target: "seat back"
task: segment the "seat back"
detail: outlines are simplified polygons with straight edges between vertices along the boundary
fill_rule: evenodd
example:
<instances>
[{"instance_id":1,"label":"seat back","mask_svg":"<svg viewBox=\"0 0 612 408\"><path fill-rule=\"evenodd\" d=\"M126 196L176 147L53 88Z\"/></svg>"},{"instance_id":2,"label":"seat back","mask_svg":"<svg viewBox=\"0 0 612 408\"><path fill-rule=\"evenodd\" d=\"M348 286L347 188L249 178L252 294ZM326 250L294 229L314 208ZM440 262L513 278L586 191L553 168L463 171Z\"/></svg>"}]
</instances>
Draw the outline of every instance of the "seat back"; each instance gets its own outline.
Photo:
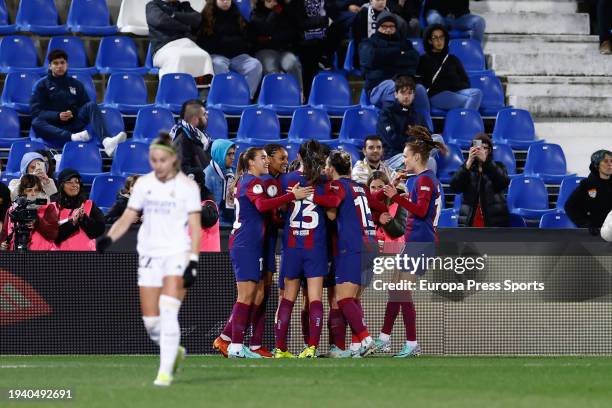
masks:
<instances>
[{"instance_id":1,"label":"seat back","mask_svg":"<svg viewBox=\"0 0 612 408\"><path fill-rule=\"evenodd\" d=\"M347 80L341 73L335 73L326 72L317 74L313 80L312 85L311 92L309 97L308 104L312 106L322 105L337 106L347 106L351 105L351 94L349 85Z\"/></svg>"},{"instance_id":2,"label":"seat back","mask_svg":"<svg viewBox=\"0 0 612 408\"><path fill-rule=\"evenodd\" d=\"M89 66L86 51L83 42L80 37L72 36L57 36L51 38L48 45L44 63L48 61L48 56L51 51L55 49L60 49L66 52L68 56L69 66L71 68L85 68Z\"/></svg>"},{"instance_id":3,"label":"seat back","mask_svg":"<svg viewBox=\"0 0 612 408\"><path fill-rule=\"evenodd\" d=\"M211 85L207 100L207 105L223 104L236 105L248 105L250 101L250 93L248 85L244 76L235 72L230 72L222 74L218 74L214 76Z\"/></svg>"},{"instance_id":4,"label":"seat back","mask_svg":"<svg viewBox=\"0 0 612 408\"><path fill-rule=\"evenodd\" d=\"M310 107L297 108L293 115L288 135L288 139L294 141L313 139L318 140L325 140L331 138L331 124L328 115L324 110Z\"/></svg>"},{"instance_id":5,"label":"seat back","mask_svg":"<svg viewBox=\"0 0 612 408\"><path fill-rule=\"evenodd\" d=\"M90 192L89 198L100 208L105 208L112 207L116 199L117 194L124 185L126 180L123 176L109 175L99 175L94 178Z\"/></svg>"},{"instance_id":6,"label":"seat back","mask_svg":"<svg viewBox=\"0 0 612 408\"><path fill-rule=\"evenodd\" d=\"M38 66L38 57L36 49L32 40L30 37L19 35L10 35L0 38L0 69L5 71L9 68L33 68Z\"/></svg>"},{"instance_id":7,"label":"seat back","mask_svg":"<svg viewBox=\"0 0 612 408\"><path fill-rule=\"evenodd\" d=\"M438 219L438 223L437 228L458 228L458 217L457 213L454 209L450 208L448 209L441 209L440 215Z\"/></svg>"},{"instance_id":8,"label":"seat back","mask_svg":"<svg viewBox=\"0 0 612 408\"><path fill-rule=\"evenodd\" d=\"M545 174L562 175L567 174L567 167L565 155L560 145L549 143L543 143L539 144L534 144L529 147L524 170L525 174L537 174L541 173Z\"/></svg>"},{"instance_id":9,"label":"seat back","mask_svg":"<svg viewBox=\"0 0 612 408\"><path fill-rule=\"evenodd\" d=\"M59 17L57 9L54 0L21 0L17 11L16 20L16 24L20 26L34 25L43 26L53 26L58 25Z\"/></svg>"},{"instance_id":10,"label":"seat back","mask_svg":"<svg viewBox=\"0 0 612 408\"><path fill-rule=\"evenodd\" d=\"M516 174L516 160L515 155L512 149L509 145L502 143L496 143L493 147L493 160L500 162L504 164L509 175L513 175Z\"/></svg>"},{"instance_id":11,"label":"seat back","mask_svg":"<svg viewBox=\"0 0 612 408\"><path fill-rule=\"evenodd\" d=\"M141 140L150 141L159 136L160 131L169 132L175 123L172 112L164 108L154 106L152 107L145 107L139 110L137 116L133 134L134 140Z\"/></svg>"},{"instance_id":12,"label":"seat back","mask_svg":"<svg viewBox=\"0 0 612 408\"><path fill-rule=\"evenodd\" d=\"M544 183L539 177L525 176L519 176L512 179L508 188L507 201L509 212L517 208L524 208L536 210L543 210L548 209L548 193Z\"/></svg>"},{"instance_id":13,"label":"seat back","mask_svg":"<svg viewBox=\"0 0 612 408\"><path fill-rule=\"evenodd\" d=\"M20 72L13 72L6 75L4 87L2 91L1 104L14 103L28 104L29 105L33 87L40 78L39 74Z\"/></svg>"},{"instance_id":14,"label":"seat back","mask_svg":"<svg viewBox=\"0 0 612 408\"><path fill-rule=\"evenodd\" d=\"M566 213L562 211L552 213L544 214L540 221L539 228L544 229L561 229L576 228L575 224L570 220Z\"/></svg>"},{"instance_id":15,"label":"seat back","mask_svg":"<svg viewBox=\"0 0 612 408\"><path fill-rule=\"evenodd\" d=\"M141 141L131 141L118 144L113 160L111 168L111 175L120 175L126 177L135 174L145 174L151 171L149 160L149 144Z\"/></svg>"},{"instance_id":16,"label":"seat back","mask_svg":"<svg viewBox=\"0 0 612 408\"><path fill-rule=\"evenodd\" d=\"M408 40L412 45L412 46L421 56L425 54L424 46L423 44L423 40L420 38L409 38Z\"/></svg>"},{"instance_id":17,"label":"seat back","mask_svg":"<svg viewBox=\"0 0 612 408\"><path fill-rule=\"evenodd\" d=\"M466 71L482 71L486 69L485 64L485 56L479 41L472 39L454 39L449 41L449 53L454 55L462 62L463 66Z\"/></svg>"},{"instance_id":18,"label":"seat back","mask_svg":"<svg viewBox=\"0 0 612 408\"><path fill-rule=\"evenodd\" d=\"M224 114L221 110L214 108L207 108L208 114L208 122L206 130L209 135L214 139L228 139L228 126L227 121Z\"/></svg>"},{"instance_id":19,"label":"seat back","mask_svg":"<svg viewBox=\"0 0 612 408\"><path fill-rule=\"evenodd\" d=\"M292 75L281 73L272 73L264 76L261 86L258 102L259 105L270 105L297 106L301 105L301 95L298 83Z\"/></svg>"},{"instance_id":20,"label":"seat back","mask_svg":"<svg viewBox=\"0 0 612 408\"><path fill-rule=\"evenodd\" d=\"M98 173L102 172L102 158L98 147L96 143L88 142L68 142L63 146L62 157L55 173L58 173L67 168L72 168L76 170L80 173Z\"/></svg>"},{"instance_id":21,"label":"seat back","mask_svg":"<svg viewBox=\"0 0 612 408\"><path fill-rule=\"evenodd\" d=\"M569 175L564 177L560 185L559 194L557 199L556 208L560 210L564 210L565 203L569 197L578 186L584 177L580 177L576 175Z\"/></svg>"},{"instance_id":22,"label":"seat back","mask_svg":"<svg viewBox=\"0 0 612 408\"><path fill-rule=\"evenodd\" d=\"M147 102L147 89L143 77L138 75L123 73L113 73L108 80L107 88L104 99L104 104L118 104L141 105L145 105Z\"/></svg>"},{"instance_id":23,"label":"seat back","mask_svg":"<svg viewBox=\"0 0 612 408\"><path fill-rule=\"evenodd\" d=\"M492 73L486 72L488 73L474 74L469 75L471 87L480 89L482 92L481 108L500 109L505 106L504 91L500 80Z\"/></svg>"},{"instance_id":24,"label":"seat back","mask_svg":"<svg viewBox=\"0 0 612 408\"><path fill-rule=\"evenodd\" d=\"M497 141L505 139L528 141L535 140L535 128L533 120L529 111L522 109L505 109L498 112L493 132L493 140Z\"/></svg>"},{"instance_id":25,"label":"seat back","mask_svg":"<svg viewBox=\"0 0 612 408\"><path fill-rule=\"evenodd\" d=\"M71 28L75 28L82 25L82 26L101 27L110 25L110 13L105 0L72 0L69 10L67 20L67 25Z\"/></svg>"},{"instance_id":26,"label":"seat back","mask_svg":"<svg viewBox=\"0 0 612 408\"><path fill-rule=\"evenodd\" d=\"M135 43L130 37L124 36L111 36L102 38L99 46L95 64L97 69L104 71L119 72L123 69L131 69L139 67L138 51Z\"/></svg>"},{"instance_id":27,"label":"seat back","mask_svg":"<svg viewBox=\"0 0 612 408\"><path fill-rule=\"evenodd\" d=\"M97 95L94 83L92 77L88 74L76 72L77 73L73 72L69 74L72 78L77 80L82 83L84 87L87 94L91 101L97 102Z\"/></svg>"},{"instance_id":28,"label":"seat back","mask_svg":"<svg viewBox=\"0 0 612 408\"><path fill-rule=\"evenodd\" d=\"M443 178L451 177L454 172L463 164L464 160L461 148L457 145L448 143L447 146L448 151L446 155L439 152L436 157L437 167L437 172L440 177Z\"/></svg>"},{"instance_id":29,"label":"seat back","mask_svg":"<svg viewBox=\"0 0 612 408\"><path fill-rule=\"evenodd\" d=\"M376 128L378 117L378 112L374 109L358 107L349 109L345 112L339 134L339 139L345 141L350 139L364 141L367 136L376 135Z\"/></svg>"},{"instance_id":30,"label":"seat back","mask_svg":"<svg viewBox=\"0 0 612 408\"><path fill-rule=\"evenodd\" d=\"M280 139L280 125L276 114L272 109L257 107L250 107L243 110L237 134L237 141L242 141L250 139L262 139L271 140Z\"/></svg>"},{"instance_id":31,"label":"seat back","mask_svg":"<svg viewBox=\"0 0 612 408\"><path fill-rule=\"evenodd\" d=\"M20 138L20 123L18 113L14 110L10 108L0 106L0 138Z\"/></svg>"},{"instance_id":32,"label":"seat back","mask_svg":"<svg viewBox=\"0 0 612 408\"><path fill-rule=\"evenodd\" d=\"M471 141L478 133L484 133L484 123L478 111L470 109L453 109L447 113L447 114L444 124L443 136L446 141L453 139L463 141Z\"/></svg>"},{"instance_id":33,"label":"seat back","mask_svg":"<svg viewBox=\"0 0 612 408\"><path fill-rule=\"evenodd\" d=\"M199 95L196 83L194 79L190 74L182 73L170 73L163 75L159 84L155 101L156 104L162 106L177 105L181 105L186 101L192 99L199 99Z\"/></svg>"},{"instance_id":34,"label":"seat back","mask_svg":"<svg viewBox=\"0 0 612 408\"><path fill-rule=\"evenodd\" d=\"M104 107L100 109L100 110L104 118L105 123L108 130L112 135L116 135L120 132L125 131L125 126L123 118L120 111L117 109L108 107Z\"/></svg>"}]
</instances>

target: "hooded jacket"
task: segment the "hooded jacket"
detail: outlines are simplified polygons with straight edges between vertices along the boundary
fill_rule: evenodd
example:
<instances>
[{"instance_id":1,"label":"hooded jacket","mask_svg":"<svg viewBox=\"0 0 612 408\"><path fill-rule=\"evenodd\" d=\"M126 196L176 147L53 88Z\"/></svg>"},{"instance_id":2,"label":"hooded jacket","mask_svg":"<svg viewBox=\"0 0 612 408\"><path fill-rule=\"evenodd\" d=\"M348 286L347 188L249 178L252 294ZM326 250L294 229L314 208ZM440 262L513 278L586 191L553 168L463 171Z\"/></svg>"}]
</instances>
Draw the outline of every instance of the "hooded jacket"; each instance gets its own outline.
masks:
<instances>
[{"instance_id":1,"label":"hooded jacket","mask_svg":"<svg viewBox=\"0 0 612 408\"><path fill-rule=\"evenodd\" d=\"M230 9L225 12L212 4L213 9L214 22L211 34L206 33L201 28L198 38L198 45L211 54L221 55L230 59L242 54L248 54L250 51L250 45L246 27L243 29L240 23L243 19L236 6L233 2ZM208 24L204 20L201 25ZM205 7L203 14L208 10ZM205 6L210 7L210 5Z\"/></svg>"},{"instance_id":2,"label":"hooded jacket","mask_svg":"<svg viewBox=\"0 0 612 408\"><path fill-rule=\"evenodd\" d=\"M411 42L400 36L399 32L397 29L394 35L386 35L379 32L378 31L369 38L361 43L359 47L359 57L365 80L364 88L368 93L383 81L391 79L397 75L415 75L419 61L419 57L418 53L412 46ZM397 28L398 26L397 19L391 13L384 11L377 17L377 30L383 22L391 21L395 22Z\"/></svg>"},{"instance_id":3,"label":"hooded jacket","mask_svg":"<svg viewBox=\"0 0 612 408\"><path fill-rule=\"evenodd\" d=\"M505 166L500 162L494 162L489 154L486 161L482 165L482 172L479 171L479 163L475 160L470 168L466 168L465 162L454 174L449 186L454 192L463 194L463 198L458 221L459 226L471 226L475 217L477 208L480 203L486 227L507 227L509 223L509 213L504 193L510 183Z\"/></svg>"},{"instance_id":4,"label":"hooded jacket","mask_svg":"<svg viewBox=\"0 0 612 408\"><path fill-rule=\"evenodd\" d=\"M568 199L565 205L565 210L568 216L577 227L584 228L600 228L609 212L612 210L612 178L607 180L600 178L598 170L591 171L587 178L582 180L579 185L573 192Z\"/></svg>"},{"instance_id":5,"label":"hooded jacket","mask_svg":"<svg viewBox=\"0 0 612 408\"><path fill-rule=\"evenodd\" d=\"M462 63L457 57L449 53L448 47L449 37L448 31L441 25L436 24L428 27L423 37L424 48L426 53L420 58L417 71L419 81L428 91L428 95L431 97L443 91L455 92L464 89L470 88L470 82ZM433 52L429 39L434 30L442 30L445 35L445 48L440 52ZM448 54L448 57L434 83L432 84L433 77L440 67Z\"/></svg>"},{"instance_id":6,"label":"hooded jacket","mask_svg":"<svg viewBox=\"0 0 612 408\"><path fill-rule=\"evenodd\" d=\"M161 0L151 0L146 5L146 19L149 30L149 37L151 42L153 55L161 48L168 43L183 38L195 39L195 37L191 34L197 30L201 22L201 14L193 9L188 1L178 2L169 2Z\"/></svg>"},{"instance_id":7,"label":"hooded jacket","mask_svg":"<svg viewBox=\"0 0 612 408\"><path fill-rule=\"evenodd\" d=\"M66 74L55 78L49 70L47 75L36 82L33 87L33 92L30 101L32 117L39 118L56 125L67 125L70 121L64 122L60 121L59 114L65 111L70 110L76 118L80 108L90 101L82 83Z\"/></svg>"},{"instance_id":8,"label":"hooded jacket","mask_svg":"<svg viewBox=\"0 0 612 408\"><path fill-rule=\"evenodd\" d=\"M233 178L235 171L233 168L227 168L225 165L225 158L229 149L235 145L232 141L225 139L218 139L213 142L211 150L212 156L212 160L209 166L204 170L205 182L205 186L213 195L219 211L221 223L225 225L232 223L234 216L234 209L226 207L225 199L228 184Z\"/></svg>"},{"instance_id":9,"label":"hooded jacket","mask_svg":"<svg viewBox=\"0 0 612 408\"><path fill-rule=\"evenodd\" d=\"M21 176L27 174L28 167L32 161L36 160L40 160L45 163L43 156L38 153L34 152L25 153L21 160L20 165L20 172ZM57 193L57 188L53 179L49 178L47 183L42 183L43 188L43 192L47 199L53 194ZM20 179L18 178L10 181L8 186L11 193L11 199L14 201L18 194L20 183ZM45 172L47 170L45 166Z\"/></svg>"},{"instance_id":10,"label":"hooded jacket","mask_svg":"<svg viewBox=\"0 0 612 408\"><path fill-rule=\"evenodd\" d=\"M288 6L281 0L277 6L273 9L269 9L259 4L252 12L248 28L249 37L254 43L254 51L258 51L264 49L269 49L279 51L292 51L298 43L300 38L300 34L298 24L294 17L288 11Z\"/></svg>"}]
</instances>

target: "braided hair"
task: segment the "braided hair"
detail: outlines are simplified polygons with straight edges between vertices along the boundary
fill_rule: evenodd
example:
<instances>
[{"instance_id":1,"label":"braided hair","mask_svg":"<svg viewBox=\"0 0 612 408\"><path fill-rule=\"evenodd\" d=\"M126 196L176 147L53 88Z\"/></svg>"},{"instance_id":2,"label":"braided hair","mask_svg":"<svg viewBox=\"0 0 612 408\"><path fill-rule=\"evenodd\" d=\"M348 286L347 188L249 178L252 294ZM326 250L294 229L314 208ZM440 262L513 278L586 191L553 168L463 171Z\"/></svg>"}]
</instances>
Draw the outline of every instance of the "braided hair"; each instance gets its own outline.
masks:
<instances>
[{"instance_id":1,"label":"braided hair","mask_svg":"<svg viewBox=\"0 0 612 408\"><path fill-rule=\"evenodd\" d=\"M428 129L423 126L415 125L417 126L409 126L408 131L409 138L405 145L414 153L420 155L422 163L428 160L430 152L434 149L438 149L442 154L446 154L448 150L444 144L439 142L434 141Z\"/></svg>"}]
</instances>

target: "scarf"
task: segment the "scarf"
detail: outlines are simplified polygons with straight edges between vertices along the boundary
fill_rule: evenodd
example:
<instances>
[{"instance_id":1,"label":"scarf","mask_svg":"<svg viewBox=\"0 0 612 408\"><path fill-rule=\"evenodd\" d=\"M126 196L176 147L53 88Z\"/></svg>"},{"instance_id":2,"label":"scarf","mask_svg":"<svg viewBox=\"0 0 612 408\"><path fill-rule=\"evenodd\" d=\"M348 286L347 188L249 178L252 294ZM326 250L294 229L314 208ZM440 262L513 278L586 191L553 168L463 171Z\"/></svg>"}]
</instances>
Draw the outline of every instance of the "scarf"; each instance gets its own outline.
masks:
<instances>
[{"instance_id":1,"label":"scarf","mask_svg":"<svg viewBox=\"0 0 612 408\"><path fill-rule=\"evenodd\" d=\"M169 134L173 141L176 138L178 131L182 129L184 132L186 137L202 147L205 151L209 149L211 141L211 139L208 134L193 126L181 118L175 126L173 126Z\"/></svg>"},{"instance_id":2,"label":"scarf","mask_svg":"<svg viewBox=\"0 0 612 408\"><path fill-rule=\"evenodd\" d=\"M229 192L228 189L234 180L235 176L231 169L227 169L227 173L224 174L223 171L217 163L213 159L210 164L216 173L223 181L223 190L221 203L221 207L225 207L225 209L234 209L234 204L233 200L229 201L228 202L227 197Z\"/></svg>"}]
</instances>

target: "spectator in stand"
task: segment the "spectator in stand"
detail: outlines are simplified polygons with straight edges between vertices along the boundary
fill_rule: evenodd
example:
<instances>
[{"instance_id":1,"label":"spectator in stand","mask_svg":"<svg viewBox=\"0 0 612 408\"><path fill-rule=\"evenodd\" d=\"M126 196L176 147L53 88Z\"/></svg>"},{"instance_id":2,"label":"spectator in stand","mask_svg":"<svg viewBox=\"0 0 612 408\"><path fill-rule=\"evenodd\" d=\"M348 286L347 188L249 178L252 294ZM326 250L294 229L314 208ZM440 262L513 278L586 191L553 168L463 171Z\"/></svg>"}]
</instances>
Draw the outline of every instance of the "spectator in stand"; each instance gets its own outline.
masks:
<instances>
[{"instance_id":1,"label":"spectator in stand","mask_svg":"<svg viewBox=\"0 0 612 408\"><path fill-rule=\"evenodd\" d=\"M56 206L46 204L41 206L34 205L37 211L37 219L27 225L31 231L29 241L27 248L30 250L51 250L56 248L54 242L58 233L58 214ZM31 201L44 197L40 178L31 174L26 174L21 177L17 196ZM10 216L16 206L16 204L6 212L0 233L0 250L15 249L15 244L14 223ZM28 205L28 209L33 209L32 205Z\"/></svg>"},{"instance_id":2,"label":"spectator in stand","mask_svg":"<svg viewBox=\"0 0 612 408\"><path fill-rule=\"evenodd\" d=\"M226 226L231 226L234 221L234 193L231 189L235 176L235 170L233 166L236 150L234 142L224 139L216 139L212 145L212 160L210 164L204 171L206 188L212 193L220 215L219 217L221 225Z\"/></svg>"},{"instance_id":3,"label":"spectator in stand","mask_svg":"<svg viewBox=\"0 0 612 408\"><path fill-rule=\"evenodd\" d=\"M54 180L47 175L47 166L42 155L35 152L27 152L22 158L20 165L20 173L22 177L27 174L33 175L39 178L41 182L41 193L48 199L58 191L56 186ZM8 186L11 193L11 199L14 200L18 195L20 190L22 190L20 186L21 179L14 179L10 181Z\"/></svg>"},{"instance_id":4,"label":"spectator in stand","mask_svg":"<svg viewBox=\"0 0 612 408\"><path fill-rule=\"evenodd\" d=\"M590 172L588 177L580 182L579 186L575 189L568 199L565 205L565 210L568 216L577 227L584 228L589 228L590 233L594 235L599 235L603 223L607 215L612 209L612 152L608 150L599 150L591 155Z\"/></svg>"},{"instance_id":5,"label":"spectator in stand","mask_svg":"<svg viewBox=\"0 0 612 408\"><path fill-rule=\"evenodd\" d=\"M425 16L428 26L436 24L441 24L453 29L464 31L470 31L470 37L475 39L482 43L485 31L486 23L483 17L476 15L470 13L469 4L469 0L428 0L425 4Z\"/></svg>"},{"instance_id":6,"label":"spectator in stand","mask_svg":"<svg viewBox=\"0 0 612 408\"><path fill-rule=\"evenodd\" d=\"M258 0L252 13L249 25L249 37L254 43L255 57L261 62L263 69L263 75L279 72L285 72L292 75L296 80L303 91L302 67L300 62L293 50L296 49L300 38L298 25L296 19L290 12L284 0Z\"/></svg>"},{"instance_id":7,"label":"spectator in stand","mask_svg":"<svg viewBox=\"0 0 612 408\"><path fill-rule=\"evenodd\" d=\"M44 149L40 149L35 152L38 153L43 157L43 161L45 162L46 168L47 169L46 173L49 178L53 178L55 173L56 167L56 162L54 154L49 150Z\"/></svg>"},{"instance_id":8,"label":"spectator in stand","mask_svg":"<svg viewBox=\"0 0 612 408\"><path fill-rule=\"evenodd\" d=\"M361 43L359 49L359 56L365 79L364 87L372 104L380 108L384 108L395 101L395 85L393 78L399 75L415 75L420 57L407 39L399 34L397 28L397 19L391 12L383 11L376 20L376 32L369 38ZM420 110L429 112L429 104L425 89L419 85L416 89L415 106Z\"/></svg>"},{"instance_id":9,"label":"spectator in stand","mask_svg":"<svg viewBox=\"0 0 612 408\"><path fill-rule=\"evenodd\" d=\"M482 90L470 87L469 79L460 60L456 56L449 54L448 43L449 34L443 25L432 25L426 29L424 37L424 47L427 53L421 57L418 66L418 75L421 83L427 90L430 100L431 106L439 109L448 110L459 108L478 110L482 99Z\"/></svg>"},{"instance_id":10,"label":"spectator in stand","mask_svg":"<svg viewBox=\"0 0 612 408\"><path fill-rule=\"evenodd\" d=\"M387 5L390 11L402 18L407 24L409 28L407 34L409 37L414 38L421 36L421 29L419 19L421 4L421 0L388 0Z\"/></svg>"},{"instance_id":11,"label":"spectator in stand","mask_svg":"<svg viewBox=\"0 0 612 408\"><path fill-rule=\"evenodd\" d=\"M56 202L59 213L59 231L55 243L59 250L80 251L96 251L96 238L102 235L105 230L105 220L104 215L101 211L92 201L87 199L82 189L81 177L77 170L66 168L58 175L59 191L52 199Z\"/></svg>"},{"instance_id":12,"label":"spectator in stand","mask_svg":"<svg viewBox=\"0 0 612 408\"><path fill-rule=\"evenodd\" d=\"M375 135L371 135L365 138L363 150L364 159L356 162L352 169L352 179L361 184L366 184L370 176L375 172L383 173L389 180L393 179L394 171L387 166L383 160L384 152L383 142L380 136Z\"/></svg>"},{"instance_id":13,"label":"spectator in stand","mask_svg":"<svg viewBox=\"0 0 612 408\"><path fill-rule=\"evenodd\" d=\"M450 184L451 188L454 192L464 194L458 220L459 226L470 227L509 227L509 214L504 193L510 183L504 163L494 161L492 157L493 147L491 139L486 134L479 134L473 140L473 144L469 151L468 159L454 174Z\"/></svg>"},{"instance_id":14,"label":"spectator in stand","mask_svg":"<svg viewBox=\"0 0 612 408\"><path fill-rule=\"evenodd\" d=\"M202 102L198 100L188 100L183 104L178 123L170 130L170 135L180 163L181 163L181 170L187 175L202 175L202 180L204 169L210 164L211 156L212 137L206 131L208 123L208 114Z\"/></svg>"},{"instance_id":15,"label":"spectator in stand","mask_svg":"<svg viewBox=\"0 0 612 408\"><path fill-rule=\"evenodd\" d=\"M92 126L95 135L101 142L107 155L112 158L118 144L124 142L127 137L126 132L121 132L112 137L107 129L102 115L95 101L90 100L81 82L67 75L68 65L68 57L64 50L56 49L50 52L48 56L49 68L48 76L42 78L34 85L31 99L32 127L38 136L44 139L47 144L56 147L61 147L68 141L88 142L92 137L85 128L88 124Z\"/></svg>"},{"instance_id":16,"label":"spectator in stand","mask_svg":"<svg viewBox=\"0 0 612 408\"><path fill-rule=\"evenodd\" d=\"M168 0L151 0L146 5L146 18L152 47L153 65L160 68L159 73L160 78L167 73L187 73L195 77L197 82L201 84L207 84L211 81L214 71L211 57L206 51L202 49L194 42L195 38L192 33L198 30L202 19L201 14L193 9L188 1Z\"/></svg>"},{"instance_id":17,"label":"spectator in stand","mask_svg":"<svg viewBox=\"0 0 612 408\"><path fill-rule=\"evenodd\" d=\"M116 201L105 216L105 221L110 224L114 223L123 213L127 207L128 200L132 192L133 187L136 181L140 176L138 175L132 175L127 177L124 186L117 194Z\"/></svg>"},{"instance_id":18,"label":"spectator in stand","mask_svg":"<svg viewBox=\"0 0 612 408\"><path fill-rule=\"evenodd\" d=\"M370 0L369 4L362 7L355 18L352 25L352 36L354 44L354 49L358 50L361 43L372 36L377 31L376 26L376 22L379 15L384 11L389 11L387 4L387 0ZM398 30L400 34L400 38L406 38L408 27L406 22L396 14L396 18L398 25ZM354 52L354 58L353 65L356 69L360 67L359 58L359 52Z\"/></svg>"},{"instance_id":19,"label":"spectator in stand","mask_svg":"<svg viewBox=\"0 0 612 408\"><path fill-rule=\"evenodd\" d=\"M245 76L250 90L250 96L253 100L262 77L262 64L255 58L249 55L252 46L247 35L247 23L240 13L236 5L230 0L207 0L206 5L202 11L202 21L198 36L198 43L201 48L208 50L211 54L215 74L226 73L232 70Z\"/></svg>"},{"instance_id":20,"label":"spectator in stand","mask_svg":"<svg viewBox=\"0 0 612 408\"><path fill-rule=\"evenodd\" d=\"M410 126L418 125L428 127L427 122L424 115L414 109L413 102L415 98L416 88L416 84L413 78L409 76L402 75L395 78L394 85L395 90L393 103L382 110L378 116L377 127L377 135L381 138L383 147L383 159L388 161L387 164L394 170L400 167L403 162L403 151L408 138Z\"/></svg>"}]
</instances>

